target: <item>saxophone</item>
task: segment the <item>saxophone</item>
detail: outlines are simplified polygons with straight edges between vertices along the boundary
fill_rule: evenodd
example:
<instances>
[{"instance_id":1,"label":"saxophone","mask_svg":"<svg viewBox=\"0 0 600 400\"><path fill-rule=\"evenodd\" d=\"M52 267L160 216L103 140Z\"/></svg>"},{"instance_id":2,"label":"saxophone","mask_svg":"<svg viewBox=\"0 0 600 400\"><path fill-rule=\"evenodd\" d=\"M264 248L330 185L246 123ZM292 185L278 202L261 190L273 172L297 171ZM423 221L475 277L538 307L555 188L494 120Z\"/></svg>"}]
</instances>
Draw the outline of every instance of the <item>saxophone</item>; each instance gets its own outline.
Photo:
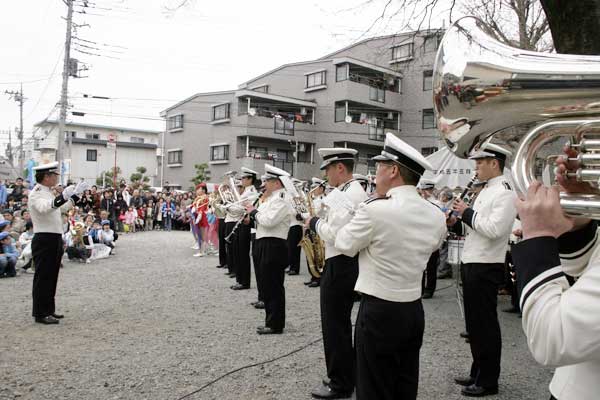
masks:
<instances>
[{"instance_id":1,"label":"saxophone","mask_svg":"<svg viewBox=\"0 0 600 400\"><path fill-rule=\"evenodd\" d=\"M315 278L320 278L321 274L322 274L325 262L325 247L323 242L317 234L307 229L304 234L299 244L303 249L307 259L307 263L310 275ZM316 187L308 193L306 197L306 204L311 218L315 216L315 212L312 201L312 194Z\"/></svg>"}]
</instances>

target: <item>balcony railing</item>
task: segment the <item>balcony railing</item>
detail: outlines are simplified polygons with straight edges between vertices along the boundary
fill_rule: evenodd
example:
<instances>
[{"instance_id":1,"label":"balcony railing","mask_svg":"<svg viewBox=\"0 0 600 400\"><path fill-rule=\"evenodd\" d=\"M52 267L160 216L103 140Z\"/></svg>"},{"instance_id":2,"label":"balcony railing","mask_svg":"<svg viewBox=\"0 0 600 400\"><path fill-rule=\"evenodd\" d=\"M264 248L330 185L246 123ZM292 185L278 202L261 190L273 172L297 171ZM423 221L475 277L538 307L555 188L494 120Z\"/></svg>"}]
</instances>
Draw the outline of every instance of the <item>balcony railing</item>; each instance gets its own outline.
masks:
<instances>
[{"instance_id":1,"label":"balcony railing","mask_svg":"<svg viewBox=\"0 0 600 400\"><path fill-rule=\"evenodd\" d=\"M294 134L294 129L295 121L291 120L291 121L281 118L275 118L273 119L274 123L274 133L279 134L293 136Z\"/></svg>"},{"instance_id":2,"label":"balcony railing","mask_svg":"<svg viewBox=\"0 0 600 400\"><path fill-rule=\"evenodd\" d=\"M368 138L369 140L382 141L382 143L385 139L385 128L383 127L379 127L375 125L368 125Z\"/></svg>"}]
</instances>

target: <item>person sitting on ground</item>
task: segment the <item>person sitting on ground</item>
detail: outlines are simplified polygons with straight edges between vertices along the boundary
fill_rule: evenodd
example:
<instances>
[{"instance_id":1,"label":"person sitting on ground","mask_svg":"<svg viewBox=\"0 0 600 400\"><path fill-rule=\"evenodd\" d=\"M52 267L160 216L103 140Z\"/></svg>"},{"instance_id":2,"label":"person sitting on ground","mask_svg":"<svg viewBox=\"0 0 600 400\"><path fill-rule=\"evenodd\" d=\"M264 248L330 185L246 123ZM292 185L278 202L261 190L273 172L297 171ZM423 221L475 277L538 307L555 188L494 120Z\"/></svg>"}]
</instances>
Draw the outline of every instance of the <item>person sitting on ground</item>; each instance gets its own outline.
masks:
<instances>
[{"instance_id":1,"label":"person sitting on ground","mask_svg":"<svg viewBox=\"0 0 600 400\"><path fill-rule=\"evenodd\" d=\"M114 256L114 233L112 229L110 229L110 221L106 220L102 220L102 229L98 233L99 242L111 248L110 254Z\"/></svg>"},{"instance_id":2,"label":"person sitting on ground","mask_svg":"<svg viewBox=\"0 0 600 400\"><path fill-rule=\"evenodd\" d=\"M33 223L29 220L25 225L26 230L20 236L18 242L21 247L21 254L19 258L23 263L21 267L23 273L28 273L32 265L32 253L30 245L34 235L33 228Z\"/></svg>"},{"instance_id":3,"label":"person sitting on ground","mask_svg":"<svg viewBox=\"0 0 600 400\"><path fill-rule=\"evenodd\" d=\"M66 251L69 261L77 261L89 263L89 258L91 255L91 250L87 248L88 241L91 241L88 235L85 234L85 225L81 222L77 222L67 235L68 238Z\"/></svg>"},{"instance_id":4,"label":"person sitting on ground","mask_svg":"<svg viewBox=\"0 0 600 400\"><path fill-rule=\"evenodd\" d=\"M19 254L14 245L12 244L12 240L8 232L0 232L0 244L1 248L0 253L0 278L12 277L16 277L16 264L17 258Z\"/></svg>"}]
</instances>

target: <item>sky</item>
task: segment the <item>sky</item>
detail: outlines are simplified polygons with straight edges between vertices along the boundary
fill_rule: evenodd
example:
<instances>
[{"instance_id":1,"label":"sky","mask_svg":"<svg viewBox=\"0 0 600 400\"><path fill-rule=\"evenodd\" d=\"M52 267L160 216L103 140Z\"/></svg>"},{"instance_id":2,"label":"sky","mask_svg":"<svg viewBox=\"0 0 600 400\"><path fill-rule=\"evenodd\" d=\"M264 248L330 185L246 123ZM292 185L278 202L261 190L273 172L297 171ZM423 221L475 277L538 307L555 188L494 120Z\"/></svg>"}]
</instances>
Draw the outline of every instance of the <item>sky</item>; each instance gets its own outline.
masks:
<instances>
[{"instance_id":1,"label":"sky","mask_svg":"<svg viewBox=\"0 0 600 400\"><path fill-rule=\"evenodd\" d=\"M125 127L161 130L165 126L159 116L160 111L196 93L234 89L240 84L282 64L314 59L367 37L398 32L397 21L379 22L369 31L379 15L385 2L375 0L374 4L364 6L365 0L290 1L286 0L221 0L217 1L191 0L186 6L175 11L167 10L182 0L89 0L88 7L82 7L83 0L76 0L74 20L77 25L71 56L90 69L80 72L85 78L69 79L69 97L70 111L86 112L84 118L68 115L68 120ZM2 54L0 65L0 148L2 152L8 140L7 131L19 126L19 106L4 91L18 90L23 81L25 141L36 133L34 124L50 116L56 117L62 79L67 7L62 0L3 0L0 6L0 47ZM108 97L112 100L91 100L83 95ZM431 27L442 26L441 18L434 18ZM13 133L13 147L17 141Z\"/></svg>"}]
</instances>

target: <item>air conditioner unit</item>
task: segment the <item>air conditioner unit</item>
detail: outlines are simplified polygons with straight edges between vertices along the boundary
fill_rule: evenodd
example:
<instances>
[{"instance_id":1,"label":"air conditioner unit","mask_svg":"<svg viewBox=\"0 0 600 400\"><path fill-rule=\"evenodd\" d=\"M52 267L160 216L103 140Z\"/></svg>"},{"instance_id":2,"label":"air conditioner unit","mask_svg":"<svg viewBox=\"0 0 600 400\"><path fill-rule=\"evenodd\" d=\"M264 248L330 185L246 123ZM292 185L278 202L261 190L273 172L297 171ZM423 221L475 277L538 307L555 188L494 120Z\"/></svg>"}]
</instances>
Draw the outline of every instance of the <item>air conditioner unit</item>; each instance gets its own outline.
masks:
<instances>
[{"instance_id":1,"label":"air conditioner unit","mask_svg":"<svg viewBox=\"0 0 600 400\"><path fill-rule=\"evenodd\" d=\"M306 144L304 143L299 143L298 146L298 151L301 152L305 152L306 150Z\"/></svg>"}]
</instances>

